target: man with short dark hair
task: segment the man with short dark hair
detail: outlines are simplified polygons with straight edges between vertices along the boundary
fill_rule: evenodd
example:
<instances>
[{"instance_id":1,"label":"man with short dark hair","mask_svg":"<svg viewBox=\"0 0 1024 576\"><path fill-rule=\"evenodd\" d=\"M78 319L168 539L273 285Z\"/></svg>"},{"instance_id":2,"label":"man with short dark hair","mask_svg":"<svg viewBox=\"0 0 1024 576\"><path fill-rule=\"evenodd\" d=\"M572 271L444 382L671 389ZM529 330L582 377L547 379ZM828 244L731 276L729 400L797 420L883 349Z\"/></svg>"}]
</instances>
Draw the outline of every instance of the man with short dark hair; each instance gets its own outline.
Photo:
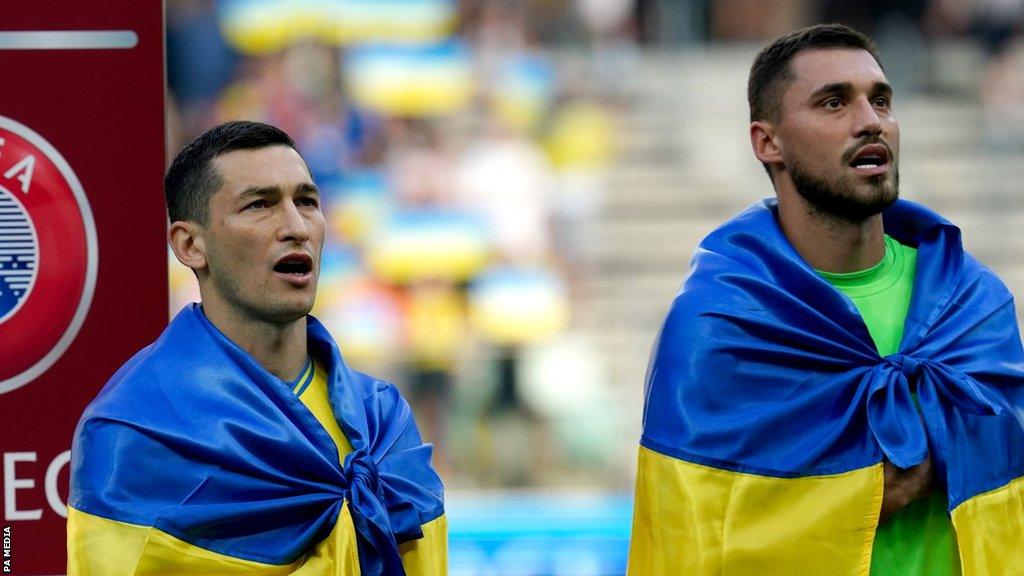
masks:
<instances>
[{"instance_id":1,"label":"man with short dark hair","mask_svg":"<svg viewBox=\"0 0 1024 576\"><path fill-rule=\"evenodd\" d=\"M317 188L290 137L275 127L253 122L229 122L202 134L178 153L165 178L172 251L197 276L203 302L183 309L157 341L126 362L86 410L74 437L68 523L69 574L95 575L164 574L442 574L446 572L446 524L441 481L431 466L432 447L422 443L407 403L394 386L347 368L329 332L309 314L315 297L326 226Z\"/></svg>"},{"instance_id":2,"label":"man with short dark hair","mask_svg":"<svg viewBox=\"0 0 1024 576\"><path fill-rule=\"evenodd\" d=\"M993 273L962 251L959 229L924 207L898 199L899 128L893 110L891 89L871 40L841 25L819 25L782 37L758 54L749 76L750 138L754 154L766 167L777 196L754 205L709 235L702 243L656 343L648 377L629 568L631 574L746 575L928 575L1021 573L1024 526L1024 358L1011 294Z\"/></svg>"}]
</instances>

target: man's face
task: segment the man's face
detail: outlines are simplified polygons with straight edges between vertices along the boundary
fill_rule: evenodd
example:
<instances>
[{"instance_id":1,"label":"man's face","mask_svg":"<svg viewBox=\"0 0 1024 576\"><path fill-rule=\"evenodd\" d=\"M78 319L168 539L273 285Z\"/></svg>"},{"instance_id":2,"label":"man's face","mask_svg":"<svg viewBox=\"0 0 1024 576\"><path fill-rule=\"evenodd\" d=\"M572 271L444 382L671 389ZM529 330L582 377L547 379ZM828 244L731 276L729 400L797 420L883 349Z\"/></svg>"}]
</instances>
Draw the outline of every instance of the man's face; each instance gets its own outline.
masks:
<instances>
[{"instance_id":1,"label":"man's face","mask_svg":"<svg viewBox=\"0 0 1024 576\"><path fill-rule=\"evenodd\" d=\"M783 94L781 118L777 123L776 137L785 167L798 193L820 213L845 221L860 222L892 205L898 197L899 128L891 107L892 91L879 65L867 51L856 49L806 50L796 55L790 64L794 79Z\"/></svg>"},{"instance_id":2,"label":"man's face","mask_svg":"<svg viewBox=\"0 0 1024 576\"><path fill-rule=\"evenodd\" d=\"M266 148L232 151L214 158L213 165L224 183L209 201L209 221L202 231L206 255L206 270L203 295L204 303L217 305L242 319L274 323L287 323L303 317L311 310L315 298L321 254L325 236L325 221L320 206L318 193L304 162L296 151L286 146L271 146Z\"/></svg>"}]
</instances>

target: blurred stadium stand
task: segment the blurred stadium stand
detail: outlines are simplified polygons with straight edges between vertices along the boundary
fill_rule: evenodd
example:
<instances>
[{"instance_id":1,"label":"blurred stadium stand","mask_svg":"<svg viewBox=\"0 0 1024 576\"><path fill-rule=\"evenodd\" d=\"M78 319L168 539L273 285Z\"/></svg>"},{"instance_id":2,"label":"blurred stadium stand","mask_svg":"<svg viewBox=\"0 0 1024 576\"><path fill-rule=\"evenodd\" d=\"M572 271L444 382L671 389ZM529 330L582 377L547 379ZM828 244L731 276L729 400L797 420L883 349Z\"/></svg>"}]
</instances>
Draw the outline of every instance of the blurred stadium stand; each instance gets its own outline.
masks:
<instances>
[{"instance_id":1,"label":"blurred stadium stand","mask_svg":"<svg viewBox=\"0 0 1024 576\"><path fill-rule=\"evenodd\" d=\"M750 61L765 39L815 21L845 20L876 36L897 94L894 106L902 128L902 196L935 207L963 229L966 247L1003 277L1016 294L1024 294L1024 193L1024 91L1016 35L1021 15L1023 2L975 2L970 9L949 0L853 3L796 1L694 0L377 1L167 0L170 151L218 121L244 117L275 123L294 135L323 191L330 231L317 309L354 366L394 380L411 400L449 490L452 574L615 574L624 571L646 363L652 343L700 238L729 216L773 192L748 147L745 84ZM172 312L197 296L189 273L172 261Z\"/></svg>"}]
</instances>

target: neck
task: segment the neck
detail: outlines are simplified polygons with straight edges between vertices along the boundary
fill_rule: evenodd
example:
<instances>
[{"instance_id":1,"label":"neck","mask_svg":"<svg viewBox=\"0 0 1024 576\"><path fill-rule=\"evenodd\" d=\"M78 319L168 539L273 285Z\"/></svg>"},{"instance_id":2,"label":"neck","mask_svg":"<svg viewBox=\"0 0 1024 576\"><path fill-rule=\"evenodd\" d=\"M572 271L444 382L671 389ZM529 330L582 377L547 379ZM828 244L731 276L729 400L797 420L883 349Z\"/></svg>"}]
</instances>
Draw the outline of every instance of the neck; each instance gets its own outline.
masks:
<instances>
[{"instance_id":1,"label":"neck","mask_svg":"<svg viewBox=\"0 0 1024 576\"><path fill-rule=\"evenodd\" d=\"M801 198L795 200L791 194L784 202L784 194L779 194L778 217L782 230L797 252L812 268L826 272L839 273L855 272L867 269L879 263L885 256L884 233L882 215L876 214L862 221L851 222L820 213Z\"/></svg>"},{"instance_id":2,"label":"neck","mask_svg":"<svg viewBox=\"0 0 1024 576\"><path fill-rule=\"evenodd\" d=\"M264 369L284 381L290 381L296 377L303 368L308 357L307 344L306 321L305 316L287 323L275 323L244 317L222 305L213 301L203 301L203 310L208 320L233 342L252 356Z\"/></svg>"}]
</instances>

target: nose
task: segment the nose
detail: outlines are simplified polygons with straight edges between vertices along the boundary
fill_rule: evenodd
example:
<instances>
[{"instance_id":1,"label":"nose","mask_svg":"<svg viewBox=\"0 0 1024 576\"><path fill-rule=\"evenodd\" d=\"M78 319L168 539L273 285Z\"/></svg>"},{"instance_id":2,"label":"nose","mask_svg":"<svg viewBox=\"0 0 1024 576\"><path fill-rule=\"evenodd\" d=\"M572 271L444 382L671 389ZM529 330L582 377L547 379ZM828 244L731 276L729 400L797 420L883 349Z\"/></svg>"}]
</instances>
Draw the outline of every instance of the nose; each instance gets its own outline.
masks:
<instances>
[{"instance_id":1,"label":"nose","mask_svg":"<svg viewBox=\"0 0 1024 576\"><path fill-rule=\"evenodd\" d=\"M878 111L874 107L868 98L859 99L855 108L854 127L854 137L861 137L866 135L875 136L879 135L883 129L883 123Z\"/></svg>"},{"instance_id":2,"label":"nose","mask_svg":"<svg viewBox=\"0 0 1024 576\"><path fill-rule=\"evenodd\" d=\"M303 216L296 205L291 202L280 202L281 211L277 223L277 237L279 241L301 243L306 241L310 238L309 224Z\"/></svg>"}]
</instances>

